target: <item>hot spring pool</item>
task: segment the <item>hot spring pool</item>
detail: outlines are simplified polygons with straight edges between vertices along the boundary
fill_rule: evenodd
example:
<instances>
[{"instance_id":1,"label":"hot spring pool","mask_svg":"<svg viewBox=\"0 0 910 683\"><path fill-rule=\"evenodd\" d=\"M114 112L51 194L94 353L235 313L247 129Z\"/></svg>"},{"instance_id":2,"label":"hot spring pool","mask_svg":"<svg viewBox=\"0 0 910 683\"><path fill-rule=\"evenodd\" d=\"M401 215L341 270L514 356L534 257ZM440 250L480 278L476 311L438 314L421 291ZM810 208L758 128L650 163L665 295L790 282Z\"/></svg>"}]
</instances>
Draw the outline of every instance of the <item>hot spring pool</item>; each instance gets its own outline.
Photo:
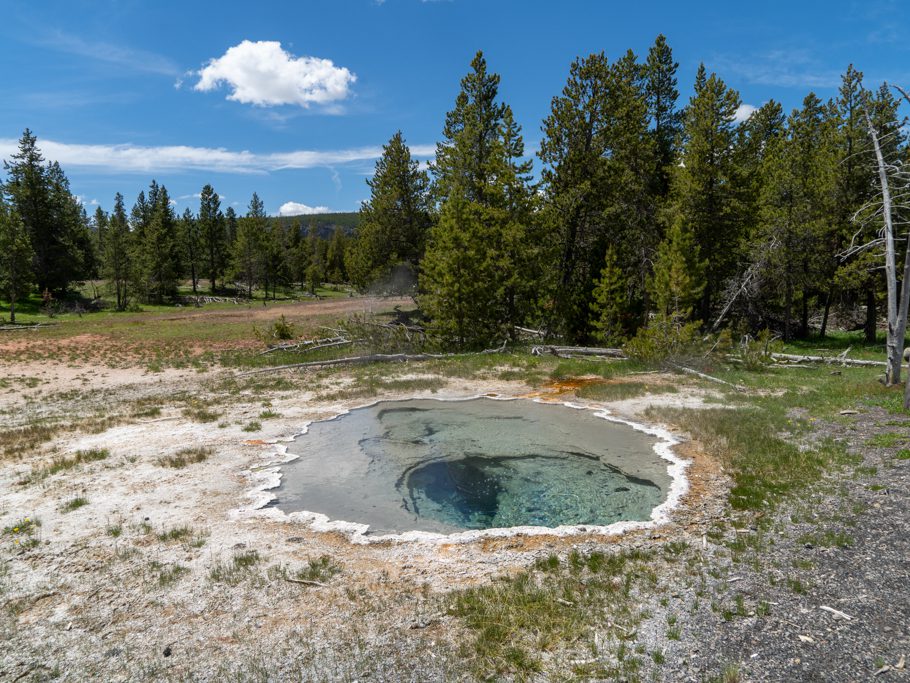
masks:
<instances>
[{"instance_id":1,"label":"hot spring pool","mask_svg":"<svg viewBox=\"0 0 910 683\"><path fill-rule=\"evenodd\" d=\"M273 504L287 513L303 511L325 515L330 520L369 525L367 534L396 534L411 531L444 533L522 526L608 525L618 521L649 521L653 509L665 500L671 484L667 461L654 451L657 438L620 423L611 422L588 410L524 400L477 399L455 401L425 399L379 402L325 421L312 423L306 433L294 439L287 451L296 458L282 466L283 476Z\"/></svg>"}]
</instances>

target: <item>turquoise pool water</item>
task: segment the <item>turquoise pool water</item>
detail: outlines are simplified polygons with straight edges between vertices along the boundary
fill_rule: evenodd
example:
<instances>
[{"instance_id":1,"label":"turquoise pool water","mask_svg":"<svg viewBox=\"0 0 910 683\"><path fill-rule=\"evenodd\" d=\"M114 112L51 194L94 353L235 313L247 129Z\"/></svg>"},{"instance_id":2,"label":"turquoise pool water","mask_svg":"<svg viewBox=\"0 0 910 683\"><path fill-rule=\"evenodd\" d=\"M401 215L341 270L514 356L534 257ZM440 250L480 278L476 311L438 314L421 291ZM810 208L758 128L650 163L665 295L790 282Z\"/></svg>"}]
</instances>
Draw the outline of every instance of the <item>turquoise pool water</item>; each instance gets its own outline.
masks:
<instances>
[{"instance_id":1,"label":"turquoise pool water","mask_svg":"<svg viewBox=\"0 0 910 683\"><path fill-rule=\"evenodd\" d=\"M370 534L400 533L413 530L444 533L515 526L607 525L622 520L648 520L654 507L664 501L671 482L666 463L653 449L656 438L597 416L592 411L530 401L480 398L465 401L417 400L383 402L354 410L335 419L311 424L307 433L296 438L288 450L298 458L282 466L283 476L275 504L285 512L306 511L322 513L331 519L368 524Z\"/></svg>"}]
</instances>

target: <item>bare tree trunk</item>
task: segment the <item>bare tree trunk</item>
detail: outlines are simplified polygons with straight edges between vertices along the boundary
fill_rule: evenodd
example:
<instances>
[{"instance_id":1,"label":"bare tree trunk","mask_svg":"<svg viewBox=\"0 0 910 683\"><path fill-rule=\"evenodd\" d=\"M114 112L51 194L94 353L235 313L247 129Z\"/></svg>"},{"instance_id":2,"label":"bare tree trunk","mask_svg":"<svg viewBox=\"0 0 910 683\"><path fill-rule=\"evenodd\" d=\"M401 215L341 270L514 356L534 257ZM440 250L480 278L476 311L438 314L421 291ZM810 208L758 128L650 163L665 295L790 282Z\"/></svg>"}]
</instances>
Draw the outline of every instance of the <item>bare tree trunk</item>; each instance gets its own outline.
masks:
<instances>
[{"instance_id":1,"label":"bare tree trunk","mask_svg":"<svg viewBox=\"0 0 910 683\"><path fill-rule=\"evenodd\" d=\"M875 294L874 286L870 285L866 290L866 319L864 325L864 337L866 342L872 344L876 342L877 320L877 316Z\"/></svg>"},{"instance_id":2,"label":"bare tree trunk","mask_svg":"<svg viewBox=\"0 0 910 683\"><path fill-rule=\"evenodd\" d=\"M786 279L785 296L785 309L784 332L784 341L791 341L791 328L792 306L792 299L793 287L789 275Z\"/></svg>"},{"instance_id":3,"label":"bare tree trunk","mask_svg":"<svg viewBox=\"0 0 910 683\"><path fill-rule=\"evenodd\" d=\"M904 341L906 333L906 304L908 288L904 285L900 305L898 301L895 251L892 215L892 206L888 175L876 130L867 111L866 118L876 157L881 188L883 207L885 254L886 261L885 265L887 294L887 315L888 325L886 346L888 365L886 373L886 384L890 386L900 382L901 368ZM910 245L908 245L906 269L910 269Z\"/></svg>"},{"instance_id":4,"label":"bare tree trunk","mask_svg":"<svg viewBox=\"0 0 910 683\"><path fill-rule=\"evenodd\" d=\"M826 336L832 297L831 289L829 289L826 294L824 309L820 332L820 338L824 339Z\"/></svg>"}]
</instances>

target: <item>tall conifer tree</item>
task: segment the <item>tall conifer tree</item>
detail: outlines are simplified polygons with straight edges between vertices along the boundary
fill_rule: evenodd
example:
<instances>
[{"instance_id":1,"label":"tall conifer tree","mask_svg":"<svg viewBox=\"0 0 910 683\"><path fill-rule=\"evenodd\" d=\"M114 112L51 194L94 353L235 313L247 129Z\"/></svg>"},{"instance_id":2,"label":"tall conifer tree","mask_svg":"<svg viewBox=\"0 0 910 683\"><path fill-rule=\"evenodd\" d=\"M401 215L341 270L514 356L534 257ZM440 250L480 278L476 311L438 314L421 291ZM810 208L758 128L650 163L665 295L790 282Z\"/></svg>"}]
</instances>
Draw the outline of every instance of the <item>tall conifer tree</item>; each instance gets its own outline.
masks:
<instances>
[{"instance_id":1,"label":"tall conifer tree","mask_svg":"<svg viewBox=\"0 0 910 683\"><path fill-rule=\"evenodd\" d=\"M514 328L527 304L512 278L526 260L525 250L531 241L523 238L530 215L531 190L526 181L527 165L513 155L523 153L520 132L507 105L497 101L499 76L488 72L483 54L478 52L471 64L471 70L462 80L454 109L447 114L443 141L437 145L437 157L432 169L436 179L436 195L441 201L439 222L432 230L420 282L421 302L432 319L433 326L442 337L459 347L476 347L513 337Z\"/></svg>"},{"instance_id":2,"label":"tall conifer tree","mask_svg":"<svg viewBox=\"0 0 910 683\"><path fill-rule=\"evenodd\" d=\"M16 304L19 299L28 295L34 283L33 268L34 254L26 227L14 209L0 198L0 295L9 302L10 322L15 323Z\"/></svg>"},{"instance_id":3,"label":"tall conifer tree","mask_svg":"<svg viewBox=\"0 0 910 683\"><path fill-rule=\"evenodd\" d=\"M715 74L708 75L701 64L696 77L695 92L686 111L684 122L684 146L682 152L682 165L674 170L673 187L675 210L692 230L696 240L707 260L706 279L699 316L704 322L709 319L712 305L725 279L736 271L739 240L742 236L743 226L735 152L736 135L735 116L741 101L737 92L731 89Z\"/></svg>"}]
</instances>

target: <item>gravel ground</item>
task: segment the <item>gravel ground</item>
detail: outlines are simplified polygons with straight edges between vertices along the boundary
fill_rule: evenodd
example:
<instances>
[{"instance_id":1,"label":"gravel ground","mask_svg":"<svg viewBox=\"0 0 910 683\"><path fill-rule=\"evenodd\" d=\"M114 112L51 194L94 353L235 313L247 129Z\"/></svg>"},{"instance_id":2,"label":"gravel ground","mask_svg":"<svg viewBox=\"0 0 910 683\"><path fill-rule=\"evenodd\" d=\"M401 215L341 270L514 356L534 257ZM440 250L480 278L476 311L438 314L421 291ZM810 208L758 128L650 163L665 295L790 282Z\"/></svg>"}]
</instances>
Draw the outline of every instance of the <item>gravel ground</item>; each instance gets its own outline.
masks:
<instances>
[{"instance_id":1,"label":"gravel ground","mask_svg":"<svg viewBox=\"0 0 910 683\"><path fill-rule=\"evenodd\" d=\"M899 419L876 408L819 427L816 437L834 437L862 462L828 478L814 493L775 510L769 524L739 530L727 528L720 544L705 543L704 584L693 586L677 576L664 593L679 596L654 607L656 617L650 624L659 623L662 611L679 614L679 640L667 638L666 633L652 633L652 647L664 652L665 662L650 669L652 679L670 681L910 681L910 505L910 460L897 457L898 451L910 447L910 418ZM723 550L735 537L741 546L758 545L757 549L746 548L734 558ZM889 447L875 446L887 432L895 434Z\"/></svg>"}]
</instances>

